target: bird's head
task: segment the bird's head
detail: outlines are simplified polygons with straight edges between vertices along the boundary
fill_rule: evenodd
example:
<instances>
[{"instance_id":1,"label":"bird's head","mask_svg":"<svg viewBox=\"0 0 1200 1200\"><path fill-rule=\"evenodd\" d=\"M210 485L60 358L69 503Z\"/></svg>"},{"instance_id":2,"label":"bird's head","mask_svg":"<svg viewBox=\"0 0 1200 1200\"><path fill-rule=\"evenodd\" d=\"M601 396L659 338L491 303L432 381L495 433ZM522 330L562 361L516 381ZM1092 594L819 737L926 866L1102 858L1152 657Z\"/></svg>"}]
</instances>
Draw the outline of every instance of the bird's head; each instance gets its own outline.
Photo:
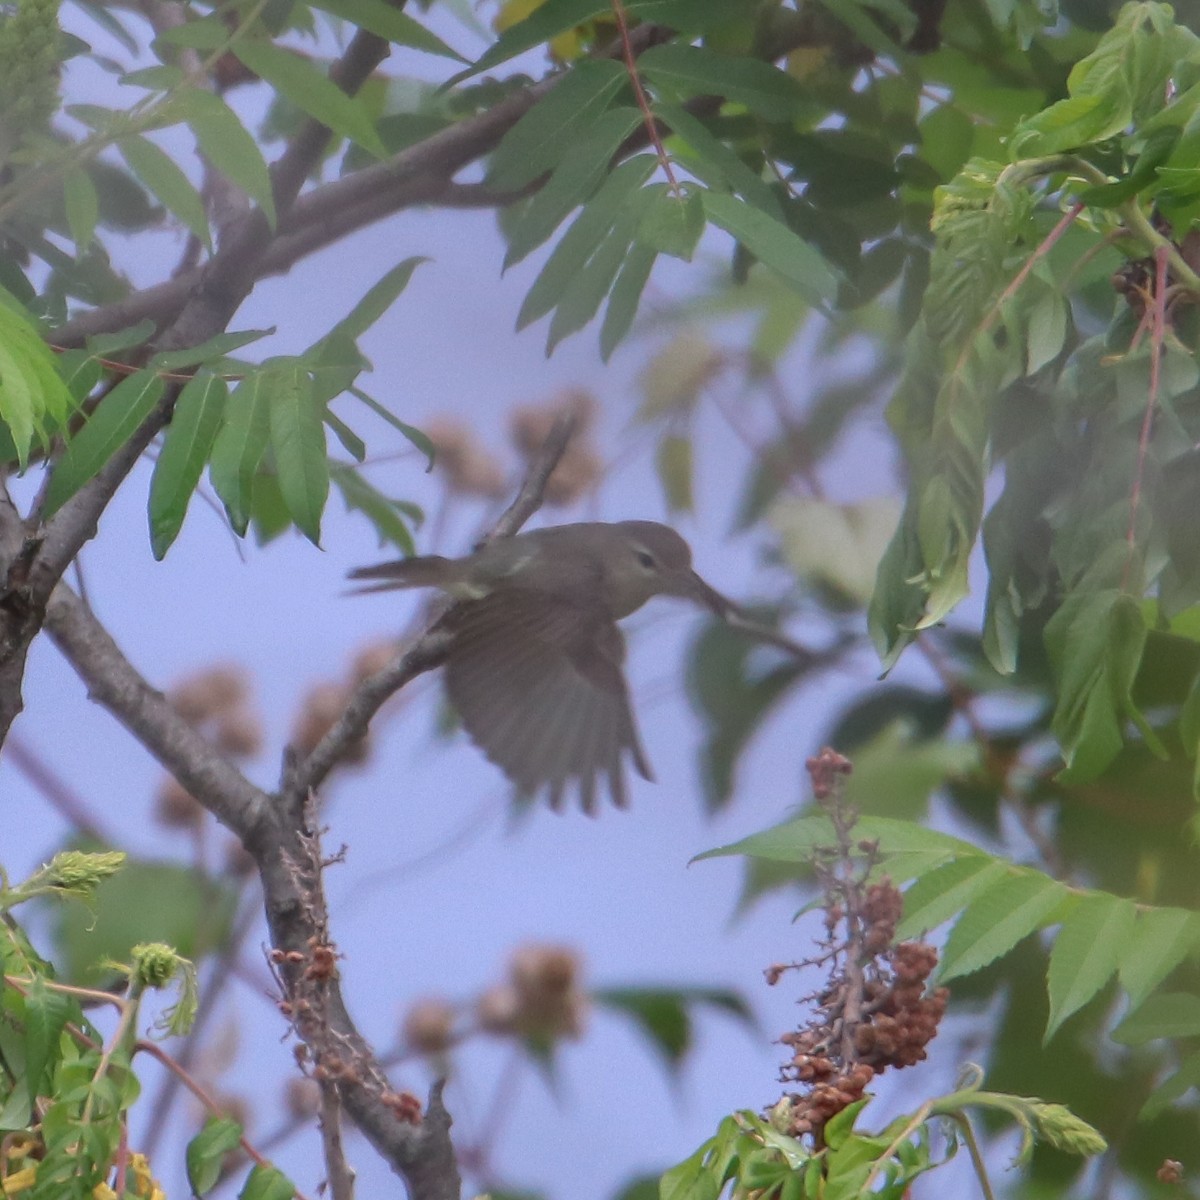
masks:
<instances>
[{"instance_id":1,"label":"bird's head","mask_svg":"<svg viewBox=\"0 0 1200 1200\"><path fill-rule=\"evenodd\" d=\"M613 526L616 537L612 555L606 555L606 566L614 615L619 618L629 614L656 595L669 595L691 600L723 618L736 611L736 606L709 586L693 569L691 551L686 541L670 527L650 521L624 521Z\"/></svg>"}]
</instances>

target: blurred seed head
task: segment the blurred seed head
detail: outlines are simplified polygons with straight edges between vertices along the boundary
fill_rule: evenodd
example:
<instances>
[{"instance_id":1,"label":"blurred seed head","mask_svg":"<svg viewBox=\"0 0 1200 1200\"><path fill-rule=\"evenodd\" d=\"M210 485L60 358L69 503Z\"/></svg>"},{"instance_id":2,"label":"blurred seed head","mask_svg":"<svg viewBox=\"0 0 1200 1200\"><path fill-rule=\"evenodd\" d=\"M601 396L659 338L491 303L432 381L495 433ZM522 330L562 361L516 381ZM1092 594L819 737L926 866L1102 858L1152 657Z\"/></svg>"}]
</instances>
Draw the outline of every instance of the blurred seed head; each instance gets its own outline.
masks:
<instances>
[{"instance_id":1,"label":"blurred seed head","mask_svg":"<svg viewBox=\"0 0 1200 1200\"><path fill-rule=\"evenodd\" d=\"M291 743L300 753L307 755L313 750L338 718L345 707L351 690L348 684L325 682L316 685L309 690L292 732ZM342 761L347 764L359 765L367 759L369 740L365 737L350 745Z\"/></svg>"},{"instance_id":2,"label":"blurred seed head","mask_svg":"<svg viewBox=\"0 0 1200 1200\"><path fill-rule=\"evenodd\" d=\"M397 654L399 646L399 639L388 639L367 644L357 651L351 665L351 676L355 686L384 668Z\"/></svg>"},{"instance_id":3,"label":"blurred seed head","mask_svg":"<svg viewBox=\"0 0 1200 1200\"><path fill-rule=\"evenodd\" d=\"M451 491L497 499L502 498L508 491L508 478L500 463L484 450L470 427L463 422L447 417L437 417L424 428L436 451L435 467L441 471Z\"/></svg>"},{"instance_id":4,"label":"blurred seed head","mask_svg":"<svg viewBox=\"0 0 1200 1200\"><path fill-rule=\"evenodd\" d=\"M218 748L231 757L243 758L256 756L263 749L264 733L261 720L242 706L221 712L216 716L213 739Z\"/></svg>"},{"instance_id":5,"label":"blurred seed head","mask_svg":"<svg viewBox=\"0 0 1200 1200\"><path fill-rule=\"evenodd\" d=\"M168 775L163 778L155 795L154 814L156 821L164 827L189 830L199 829L203 821L205 810L199 802L172 776Z\"/></svg>"},{"instance_id":6,"label":"blurred seed head","mask_svg":"<svg viewBox=\"0 0 1200 1200\"><path fill-rule=\"evenodd\" d=\"M453 1043L455 1016L454 1008L445 999L430 997L416 1002L410 1007L404 1018L401 1031L404 1044L412 1050L427 1056L439 1055L448 1050Z\"/></svg>"},{"instance_id":7,"label":"blurred seed head","mask_svg":"<svg viewBox=\"0 0 1200 1200\"><path fill-rule=\"evenodd\" d=\"M290 1116L297 1119L310 1119L320 1111L321 1102L320 1088L315 1080L303 1076L294 1076L288 1079L284 1091L284 1107Z\"/></svg>"},{"instance_id":8,"label":"blurred seed head","mask_svg":"<svg viewBox=\"0 0 1200 1200\"><path fill-rule=\"evenodd\" d=\"M197 726L243 704L249 697L248 679L243 669L235 664L218 664L185 678L168 692L167 699L177 713L190 723Z\"/></svg>"}]
</instances>

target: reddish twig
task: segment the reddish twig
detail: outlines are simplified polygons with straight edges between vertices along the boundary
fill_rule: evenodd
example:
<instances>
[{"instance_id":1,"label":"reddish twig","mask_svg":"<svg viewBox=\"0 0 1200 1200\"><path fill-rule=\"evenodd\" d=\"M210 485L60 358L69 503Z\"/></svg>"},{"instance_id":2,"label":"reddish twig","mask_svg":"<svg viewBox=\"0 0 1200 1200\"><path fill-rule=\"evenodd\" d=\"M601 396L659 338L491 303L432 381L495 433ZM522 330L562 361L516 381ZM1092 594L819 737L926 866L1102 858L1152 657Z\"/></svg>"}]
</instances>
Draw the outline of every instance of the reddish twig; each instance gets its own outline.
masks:
<instances>
[{"instance_id":1,"label":"reddish twig","mask_svg":"<svg viewBox=\"0 0 1200 1200\"><path fill-rule=\"evenodd\" d=\"M649 102L641 82L630 37L625 10L622 0L611 0L612 9L616 20L623 59L628 73L638 107L642 113L645 129L675 198L682 201L683 195L659 135L657 120L651 110Z\"/></svg>"}]
</instances>

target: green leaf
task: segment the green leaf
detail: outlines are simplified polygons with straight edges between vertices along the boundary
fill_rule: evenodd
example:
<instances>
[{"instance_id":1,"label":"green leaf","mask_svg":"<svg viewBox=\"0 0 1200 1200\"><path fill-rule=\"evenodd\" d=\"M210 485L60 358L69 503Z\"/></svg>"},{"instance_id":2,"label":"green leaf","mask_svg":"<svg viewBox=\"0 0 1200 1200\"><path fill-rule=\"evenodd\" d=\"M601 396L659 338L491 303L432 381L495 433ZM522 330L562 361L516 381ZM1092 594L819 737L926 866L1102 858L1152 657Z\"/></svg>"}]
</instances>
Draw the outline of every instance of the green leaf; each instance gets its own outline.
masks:
<instances>
[{"instance_id":1,"label":"green leaf","mask_svg":"<svg viewBox=\"0 0 1200 1200\"><path fill-rule=\"evenodd\" d=\"M180 531L191 498L214 443L224 416L228 393L225 381L208 373L195 376L184 388L179 398L152 476L149 501L149 515L152 551L156 560L161 560Z\"/></svg>"},{"instance_id":2,"label":"green leaf","mask_svg":"<svg viewBox=\"0 0 1200 1200\"><path fill-rule=\"evenodd\" d=\"M291 1180L274 1166L255 1164L251 1171L243 1188L239 1194L239 1200L292 1200L297 1190Z\"/></svg>"},{"instance_id":3,"label":"green leaf","mask_svg":"<svg viewBox=\"0 0 1200 1200\"><path fill-rule=\"evenodd\" d=\"M653 155L637 155L617 167L567 230L540 271L524 301L517 320L517 328L522 329L554 308L625 210L631 199L655 170L657 163Z\"/></svg>"},{"instance_id":4,"label":"green leaf","mask_svg":"<svg viewBox=\"0 0 1200 1200\"><path fill-rule=\"evenodd\" d=\"M703 206L708 219L731 234L761 262L777 273L811 303L825 308L836 296L837 280L822 256L785 225L762 211L728 194L706 191L703 195Z\"/></svg>"},{"instance_id":5,"label":"green leaf","mask_svg":"<svg viewBox=\"0 0 1200 1200\"><path fill-rule=\"evenodd\" d=\"M211 249L211 239L204 202L185 174L165 151L141 135L130 135L120 139L116 145L133 173L161 202L174 215L207 247Z\"/></svg>"},{"instance_id":6,"label":"green leaf","mask_svg":"<svg viewBox=\"0 0 1200 1200\"><path fill-rule=\"evenodd\" d=\"M1135 1011L1117 1025L1111 1036L1118 1044L1133 1045L1164 1038L1188 1038L1200 1035L1200 997L1190 993L1165 993L1151 996Z\"/></svg>"},{"instance_id":7,"label":"green leaf","mask_svg":"<svg viewBox=\"0 0 1200 1200\"><path fill-rule=\"evenodd\" d=\"M92 244L99 215L99 201L94 184L86 170L77 169L70 172L64 180L64 197L68 227L77 250L80 254Z\"/></svg>"},{"instance_id":8,"label":"green leaf","mask_svg":"<svg viewBox=\"0 0 1200 1200\"><path fill-rule=\"evenodd\" d=\"M699 160L699 164L710 169L706 173L710 186L722 185L731 189L752 205L778 220L783 221L783 211L778 196L762 178L744 162L735 150L712 134L700 120L683 107L659 101L653 105L654 114L663 120L693 154L680 156L689 169L701 174L692 159Z\"/></svg>"},{"instance_id":9,"label":"green leaf","mask_svg":"<svg viewBox=\"0 0 1200 1200\"><path fill-rule=\"evenodd\" d=\"M981 853L953 859L922 874L904 894L904 916L897 928L896 940L904 940L925 935L959 913L978 896L1008 874L1006 864Z\"/></svg>"},{"instance_id":10,"label":"green leaf","mask_svg":"<svg viewBox=\"0 0 1200 1200\"><path fill-rule=\"evenodd\" d=\"M56 1064L62 1058L58 1042L68 1019L78 1019L78 1004L62 993L48 988L41 976L36 976L25 992L25 1053L24 1076L30 1095L39 1095L46 1091Z\"/></svg>"},{"instance_id":11,"label":"green leaf","mask_svg":"<svg viewBox=\"0 0 1200 1200\"><path fill-rule=\"evenodd\" d=\"M210 1117L201 1132L189 1142L186 1151L187 1179L194 1195L201 1196L211 1190L219 1180L225 1156L240 1145L242 1128L238 1122L224 1117Z\"/></svg>"},{"instance_id":12,"label":"green leaf","mask_svg":"<svg viewBox=\"0 0 1200 1200\"><path fill-rule=\"evenodd\" d=\"M261 209L271 229L275 229L276 217L272 185L267 165L258 144L231 108L215 93L196 88L185 88L171 96L171 110L180 112L202 151L218 172L244 191Z\"/></svg>"},{"instance_id":13,"label":"green leaf","mask_svg":"<svg viewBox=\"0 0 1200 1200\"><path fill-rule=\"evenodd\" d=\"M1135 925L1136 908L1130 901L1102 893L1093 893L1084 896L1066 918L1054 944L1050 957L1048 975L1050 1010L1043 1044L1049 1041L1065 1019L1084 1005L1105 985L1117 969L1119 955Z\"/></svg>"},{"instance_id":14,"label":"green leaf","mask_svg":"<svg viewBox=\"0 0 1200 1200\"><path fill-rule=\"evenodd\" d=\"M704 212L700 193L694 190L682 195L675 195L667 184L653 184L646 189L650 200L638 223L636 234L638 241L658 252L690 262L705 225Z\"/></svg>"},{"instance_id":15,"label":"green leaf","mask_svg":"<svg viewBox=\"0 0 1200 1200\"><path fill-rule=\"evenodd\" d=\"M380 0L314 0L315 7L347 21L396 45L409 47L465 63L469 61L409 15Z\"/></svg>"},{"instance_id":16,"label":"green leaf","mask_svg":"<svg viewBox=\"0 0 1200 1200\"><path fill-rule=\"evenodd\" d=\"M253 482L269 440L270 422L264 390L265 368L258 368L237 387L226 404L224 422L213 447L209 471L210 481L224 505L232 527L241 537L245 534L253 507Z\"/></svg>"},{"instance_id":17,"label":"green leaf","mask_svg":"<svg viewBox=\"0 0 1200 1200\"><path fill-rule=\"evenodd\" d=\"M947 980L976 971L1012 949L1016 944L1042 926L1051 922L1071 894L1065 886L1038 873L1030 871L1014 873L990 886L973 900L953 928L948 938L939 969L940 978Z\"/></svg>"},{"instance_id":18,"label":"green leaf","mask_svg":"<svg viewBox=\"0 0 1200 1200\"><path fill-rule=\"evenodd\" d=\"M546 353L550 354L558 343L569 334L582 328L594 315L610 290L630 248L638 218L649 198L648 191L644 190L633 195L607 235L590 258L567 284L559 300L548 330Z\"/></svg>"},{"instance_id":19,"label":"green leaf","mask_svg":"<svg viewBox=\"0 0 1200 1200\"><path fill-rule=\"evenodd\" d=\"M155 354L148 365L153 369L165 372L173 372L184 368L210 363L225 356L242 347L275 333L275 327L263 330L232 331L220 333L197 346Z\"/></svg>"},{"instance_id":20,"label":"green leaf","mask_svg":"<svg viewBox=\"0 0 1200 1200\"><path fill-rule=\"evenodd\" d=\"M46 493L44 517L49 518L72 496L99 472L119 447L126 443L153 410L165 391L162 379L151 371L142 370L125 378L105 396L83 426L70 441L63 456L56 464Z\"/></svg>"},{"instance_id":21,"label":"green leaf","mask_svg":"<svg viewBox=\"0 0 1200 1200\"><path fill-rule=\"evenodd\" d=\"M398 418L384 405L357 387L350 387L349 392L399 432L426 457L426 472L432 471L436 454L434 444L424 432Z\"/></svg>"},{"instance_id":22,"label":"green leaf","mask_svg":"<svg viewBox=\"0 0 1200 1200\"><path fill-rule=\"evenodd\" d=\"M134 325L110 333L89 335L84 343L91 354L98 357L111 357L125 350L142 345L156 332L157 324L149 318L143 318Z\"/></svg>"},{"instance_id":23,"label":"green leaf","mask_svg":"<svg viewBox=\"0 0 1200 1200\"><path fill-rule=\"evenodd\" d=\"M232 885L175 863L128 859L118 873L99 882L92 905L55 903L53 941L56 960L68 982L98 986L97 980L111 978L111 968L104 963L129 962L133 945L163 941L194 962L226 945L236 906L236 893Z\"/></svg>"},{"instance_id":24,"label":"green leaf","mask_svg":"<svg viewBox=\"0 0 1200 1200\"><path fill-rule=\"evenodd\" d=\"M1147 632L1141 607L1134 598L1114 588L1095 592L1078 592L1068 596L1045 628L1045 643L1058 680L1058 700L1051 726L1059 740L1068 769L1061 777L1075 784L1096 777L1114 758L1123 744L1121 721L1126 718L1136 721L1151 750L1161 755L1166 753L1132 700L1132 689L1145 645Z\"/></svg>"},{"instance_id":25,"label":"green leaf","mask_svg":"<svg viewBox=\"0 0 1200 1200\"><path fill-rule=\"evenodd\" d=\"M837 840L830 822L824 814L813 813L783 823L734 843L712 849L695 856L694 861L735 855L764 858L782 862L809 863L816 848L834 845ZM863 817L855 826L856 837L877 842L883 857L915 851L941 851L949 858L964 855L980 856L982 852L968 842L927 828L917 823L881 817Z\"/></svg>"},{"instance_id":26,"label":"green leaf","mask_svg":"<svg viewBox=\"0 0 1200 1200\"><path fill-rule=\"evenodd\" d=\"M694 508L693 479L694 468L691 438L681 435L667 435L661 439L656 454L656 469L669 513L692 512Z\"/></svg>"},{"instance_id":27,"label":"green leaf","mask_svg":"<svg viewBox=\"0 0 1200 1200\"><path fill-rule=\"evenodd\" d=\"M162 42L169 45L208 51L212 51L224 46L231 40L231 32L220 17L213 15L191 20L164 31L155 38L155 43Z\"/></svg>"},{"instance_id":28,"label":"green leaf","mask_svg":"<svg viewBox=\"0 0 1200 1200\"><path fill-rule=\"evenodd\" d=\"M711 49L677 42L669 42L652 47L639 56L637 62L639 72L653 87L667 89L675 99L717 95L730 102L744 105L756 115L768 121L789 121L804 114L811 104L803 88L787 73L759 59L726 55Z\"/></svg>"},{"instance_id":29,"label":"green leaf","mask_svg":"<svg viewBox=\"0 0 1200 1200\"><path fill-rule=\"evenodd\" d=\"M409 526L413 513L411 507L405 503L388 498L367 482L355 468L338 465L330 467L330 478L339 491L348 510L363 512L378 534L381 546L387 543L395 544L407 556L416 552Z\"/></svg>"},{"instance_id":30,"label":"green leaf","mask_svg":"<svg viewBox=\"0 0 1200 1200\"><path fill-rule=\"evenodd\" d=\"M404 260L391 269L372 286L346 317L339 321L319 344L327 343L336 336L344 336L355 341L384 315L407 287L416 268L430 259L420 256L414 256Z\"/></svg>"},{"instance_id":31,"label":"green leaf","mask_svg":"<svg viewBox=\"0 0 1200 1200\"><path fill-rule=\"evenodd\" d=\"M35 433L44 440L49 432L63 424L74 406L70 393L57 370L53 355L17 303L0 302L0 421L9 431L19 464L24 468Z\"/></svg>"},{"instance_id":32,"label":"green leaf","mask_svg":"<svg viewBox=\"0 0 1200 1200\"><path fill-rule=\"evenodd\" d=\"M518 189L559 164L567 150L590 131L627 79L623 65L610 60L589 60L579 64L539 101L504 135L493 156L488 174L489 184L498 189Z\"/></svg>"},{"instance_id":33,"label":"green leaf","mask_svg":"<svg viewBox=\"0 0 1200 1200\"><path fill-rule=\"evenodd\" d=\"M508 230L508 247L504 262L504 270L521 261L534 249L544 243L572 210L585 201L608 170L610 162L619 147L642 120L640 112L632 107L620 107L603 112L584 135L568 147L548 180L529 200L523 211Z\"/></svg>"},{"instance_id":34,"label":"green leaf","mask_svg":"<svg viewBox=\"0 0 1200 1200\"><path fill-rule=\"evenodd\" d=\"M525 18L506 29L495 44L468 69L453 77L445 86L452 87L473 75L483 72L598 16L611 14L611 6L601 0L546 0ZM627 15L657 24L663 24L684 33L698 33L713 25L728 19L731 11L743 6L731 0L626 0L624 5Z\"/></svg>"},{"instance_id":35,"label":"green leaf","mask_svg":"<svg viewBox=\"0 0 1200 1200\"><path fill-rule=\"evenodd\" d=\"M293 362L267 371L264 384L270 421L270 443L277 467L279 486L289 514L296 525L315 545L320 545L320 523L329 491L329 475L326 440L321 406L316 401L311 376L297 363Z\"/></svg>"},{"instance_id":36,"label":"green leaf","mask_svg":"<svg viewBox=\"0 0 1200 1200\"><path fill-rule=\"evenodd\" d=\"M388 154L361 100L346 95L322 72L305 59L268 41L240 39L230 47L243 64L277 89L283 97L336 134L355 142L381 160Z\"/></svg>"},{"instance_id":37,"label":"green leaf","mask_svg":"<svg viewBox=\"0 0 1200 1200\"><path fill-rule=\"evenodd\" d=\"M1119 981L1129 995L1131 1008L1136 1010L1150 994L1200 943L1200 916L1187 910L1175 908L1157 908L1140 911L1136 924L1119 950Z\"/></svg>"},{"instance_id":38,"label":"green leaf","mask_svg":"<svg viewBox=\"0 0 1200 1200\"><path fill-rule=\"evenodd\" d=\"M652 1045L661 1052L672 1071L678 1069L692 1044L691 1010L699 1006L715 1007L737 1018L748 1027L753 1028L755 1024L752 1013L743 999L732 991L702 988L609 988L593 992L592 997L597 1005L623 1014L634 1020Z\"/></svg>"},{"instance_id":39,"label":"green leaf","mask_svg":"<svg viewBox=\"0 0 1200 1200\"><path fill-rule=\"evenodd\" d=\"M657 253L644 245L634 244L630 249L610 293L600 335L600 347L602 358L606 362L632 326L641 298L657 257Z\"/></svg>"}]
</instances>

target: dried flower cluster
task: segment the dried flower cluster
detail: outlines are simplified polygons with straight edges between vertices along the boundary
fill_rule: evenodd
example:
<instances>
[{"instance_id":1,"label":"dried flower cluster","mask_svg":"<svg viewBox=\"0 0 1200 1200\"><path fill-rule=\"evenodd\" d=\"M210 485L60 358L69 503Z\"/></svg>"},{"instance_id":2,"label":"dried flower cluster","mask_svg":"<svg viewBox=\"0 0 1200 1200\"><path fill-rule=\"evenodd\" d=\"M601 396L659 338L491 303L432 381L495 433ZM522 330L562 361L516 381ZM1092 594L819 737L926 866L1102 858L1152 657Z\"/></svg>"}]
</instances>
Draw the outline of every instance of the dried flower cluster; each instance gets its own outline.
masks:
<instances>
[{"instance_id":1,"label":"dried flower cluster","mask_svg":"<svg viewBox=\"0 0 1200 1200\"><path fill-rule=\"evenodd\" d=\"M565 507L577 501L598 483L604 470L601 459L587 442L597 406L590 393L570 389L547 402L517 406L509 417L509 440L527 465L541 450L556 421L562 416L571 415L576 423L573 437L547 482L542 499L551 507ZM504 497L510 486L510 475L499 458L483 445L473 427L463 420L442 416L430 421L424 429L436 451L435 464L451 493L494 500Z\"/></svg>"},{"instance_id":2,"label":"dried flower cluster","mask_svg":"<svg viewBox=\"0 0 1200 1200\"><path fill-rule=\"evenodd\" d=\"M808 1135L820 1146L825 1125L833 1116L862 1098L873 1078L887 1069L913 1065L926 1057L926 1046L935 1037L948 1000L948 989L927 990L927 982L937 963L937 951L922 942L893 943L902 908L902 895L887 877L870 879L878 857L875 844L850 837L856 816L841 802L841 781L850 771L850 762L828 748L808 763L814 794L831 819L837 844L817 852L815 863L825 896L825 935L818 955L794 966L816 966L824 971L829 983L810 999L815 1011L807 1023L779 1039L793 1051L780 1076L783 1081L805 1085L805 1091L786 1095L771 1111L772 1122L793 1138ZM790 967L780 964L767 969L767 982L775 984Z\"/></svg>"},{"instance_id":3,"label":"dried flower cluster","mask_svg":"<svg viewBox=\"0 0 1200 1200\"><path fill-rule=\"evenodd\" d=\"M570 947L542 944L527 944L516 948L510 959L506 979L483 991L474 1005L474 1026L458 1024L459 1007L442 998L424 998L414 1003L403 1018L401 1036L405 1050L429 1057L443 1055L468 1033L483 1032L496 1036L519 1037L547 1044L561 1038L577 1038L582 1035L588 1000L580 984L581 966L578 956Z\"/></svg>"},{"instance_id":4,"label":"dried flower cluster","mask_svg":"<svg viewBox=\"0 0 1200 1200\"><path fill-rule=\"evenodd\" d=\"M168 700L177 713L223 753L233 758L248 758L260 753L263 743L262 719L249 707L250 691L245 672L234 664L217 664L183 680L168 692ZM166 776L158 788L155 811L160 823L170 827L193 830L199 827L203 818L203 808L174 777Z\"/></svg>"},{"instance_id":5,"label":"dried flower cluster","mask_svg":"<svg viewBox=\"0 0 1200 1200\"><path fill-rule=\"evenodd\" d=\"M292 731L291 744L302 755L309 755L342 714L355 688L365 679L383 668L397 652L397 642L390 639L365 645L355 656L347 680L323 681L312 686L305 697ZM341 760L343 765L361 766L367 760L370 746L367 736L348 744Z\"/></svg>"}]
</instances>

